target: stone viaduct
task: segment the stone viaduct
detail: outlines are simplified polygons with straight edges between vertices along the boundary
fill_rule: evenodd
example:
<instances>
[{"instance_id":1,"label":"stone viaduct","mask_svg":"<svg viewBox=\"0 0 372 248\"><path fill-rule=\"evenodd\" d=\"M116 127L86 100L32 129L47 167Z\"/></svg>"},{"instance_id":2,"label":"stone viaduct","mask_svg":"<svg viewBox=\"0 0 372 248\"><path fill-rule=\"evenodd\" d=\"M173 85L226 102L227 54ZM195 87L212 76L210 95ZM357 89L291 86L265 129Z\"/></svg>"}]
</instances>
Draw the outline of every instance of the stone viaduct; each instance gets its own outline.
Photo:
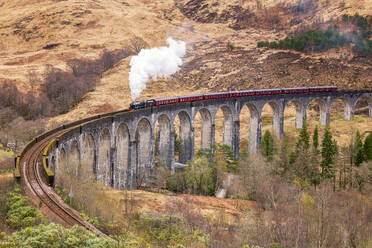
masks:
<instances>
[{"instance_id":1,"label":"stone viaduct","mask_svg":"<svg viewBox=\"0 0 372 248\"><path fill-rule=\"evenodd\" d=\"M59 184L61 173L72 173L79 177L86 177L90 175L108 186L120 189L133 189L137 187L139 178L153 168L156 149L158 157L162 158L168 166L172 168L175 158L174 154L175 138L175 120L178 115L180 123L179 137L183 147L183 152L179 157L179 162L185 163L194 157L194 121L198 112L202 118L201 136L201 149L209 148L215 141L215 115L220 108L224 114L223 129L223 143L229 145L238 159L240 147L240 113L244 105L248 107L250 114L250 123L248 151L255 154L259 149L261 137L261 113L265 104L269 104L272 109L273 132L280 140L283 136L284 110L289 103L296 105L296 128L301 128L306 117L306 112L311 102L317 102L320 112L320 124L324 125L330 121L330 109L333 102L340 98L344 104L344 120L352 120L357 102L361 99L367 99L370 117L372 117L372 91L338 91L340 92L256 96L215 100L207 100L148 108L119 114L89 122L62 136L54 146L48 156L48 165L54 173L54 183Z\"/></svg>"}]
</instances>

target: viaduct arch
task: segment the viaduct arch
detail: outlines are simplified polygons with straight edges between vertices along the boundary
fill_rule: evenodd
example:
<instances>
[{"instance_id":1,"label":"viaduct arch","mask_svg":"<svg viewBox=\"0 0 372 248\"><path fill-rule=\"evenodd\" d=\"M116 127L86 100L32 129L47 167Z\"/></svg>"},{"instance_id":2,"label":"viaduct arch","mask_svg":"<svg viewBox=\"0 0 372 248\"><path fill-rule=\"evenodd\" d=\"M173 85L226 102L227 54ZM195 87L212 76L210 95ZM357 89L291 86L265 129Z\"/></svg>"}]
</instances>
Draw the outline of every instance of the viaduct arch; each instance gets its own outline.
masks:
<instances>
[{"instance_id":1,"label":"viaduct arch","mask_svg":"<svg viewBox=\"0 0 372 248\"><path fill-rule=\"evenodd\" d=\"M92 176L106 185L120 189L133 189L146 180L154 166L156 156L160 158L171 168L174 163L175 132L178 132L183 151L176 162L185 163L194 157L194 119L199 112L202 118L201 138L201 149L208 149L215 141L215 122L216 114L220 109L223 113L223 143L230 146L237 159L239 155L240 145L240 114L243 107L248 107L250 114L250 122L248 152L258 153L261 139L262 115L263 107L268 103L272 109L273 132L280 140L283 136L284 110L290 104L294 104L296 108L296 128L301 128L306 117L306 113L311 103L315 102L319 105L320 117L320 124L324 125L330 121L330 111L332 103L340 98L344 105L344 120L352 120L357 103L362 99L366 99L368 103L369 114L372 118L372 91L351 91L349 92L323 92L307 94L267 95L226 99L208 100L147 108L129 112L123 112L88 122L62 135L49 152L48 157L53 171L56 184L64 184L60 180L60 174L67 170L71 170L80 177ZM179 129L175 130L175 119L179 119Z\"/></svg>"}]
</instances>

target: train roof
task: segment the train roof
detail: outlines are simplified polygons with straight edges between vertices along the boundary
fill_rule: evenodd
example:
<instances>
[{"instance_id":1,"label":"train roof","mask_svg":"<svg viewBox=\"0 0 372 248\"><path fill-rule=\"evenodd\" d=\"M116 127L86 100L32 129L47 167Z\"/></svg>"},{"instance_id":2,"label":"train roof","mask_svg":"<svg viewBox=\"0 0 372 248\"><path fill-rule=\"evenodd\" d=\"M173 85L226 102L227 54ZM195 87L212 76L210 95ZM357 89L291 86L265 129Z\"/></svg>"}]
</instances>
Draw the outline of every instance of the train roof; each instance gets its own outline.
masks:
<instances>
[{"instance_id":1,"label":"train roof","mask_svg":"<svg viewBox=\"0 0 372 248\"><path fill-rule=\"evenodd\" d=\"M206 95L211 96L215 95L224 94L229 94L232 92L217 92L215 93L207 93L203 95Z\"/></svg>"},{"instance_id":2,"label":"train roof","mask_svg":"<svg viewBox=\"0 0 372 248\"><path fill-rule=\"evenodd\" d=\"M218 92L212 93L201 94L197 94L181 96L170 97L162 98L157 98L153 100L160 101L167 100L171 100L179 98L195 97L204 96L202 95L210 96L223 94L240 93L256 92L259 91L261 92L266 91L287 90L303 89L314 88L337 88L337 86L316 86L312 87L299 87L285 88L281 88L261 89L253 89L237 91Z\"/></svg>"},{"instance_id":3,"label":"train roof","mask_svg":"<svg viewBox=\"0 0 372 248\"><path fill-rule=\"evenodd\" d=\"M161 98L157 98L153 100L160 101L167 100L171 100L179 98L181 96L177 96L173 97Z\"/></svg>"}]
</instances>

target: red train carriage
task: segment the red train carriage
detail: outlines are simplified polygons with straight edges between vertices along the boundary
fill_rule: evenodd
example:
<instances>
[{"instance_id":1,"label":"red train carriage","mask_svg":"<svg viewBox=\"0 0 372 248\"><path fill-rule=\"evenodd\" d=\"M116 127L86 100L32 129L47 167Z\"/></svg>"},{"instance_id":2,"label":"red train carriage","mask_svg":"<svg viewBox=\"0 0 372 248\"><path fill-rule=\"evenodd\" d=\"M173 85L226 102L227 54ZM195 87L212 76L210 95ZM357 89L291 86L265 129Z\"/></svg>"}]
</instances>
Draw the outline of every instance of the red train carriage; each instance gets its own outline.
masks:
<instances>
[{"instance_id":1,"label":"red train carriage","mask_svg":"<svg viewBox=\"0 0 372 248\"><path fill-rule=\"evenodd\" d=\"M173 104L179 103L179 97L174 97L170 98L162 98L154 99L154 106L159 106Z\"/></svg>"},{"instance_id":2,"label":"red train carriage","mask_svg":"<svg viewBox=\"0 0 372 248\"><path fill-rule=\"evenodd\" d=\"M330 92L337 92L337 86L319 86L317 87L309 87L291 88L273 89L251 90L240 91L226 92L212 93L195 95L191 95L179 97L166 98L152 99L151 100L134 102L130 104L130 110L137 109L145 108L155 106L160 106L181 103L198 101L207 100L211 100L231 98L245 97L254 96L268 95L287 94L302 94L307 93Z\"/></svg>"},{"instance_id":3,"label":"red train carriage","mask_svg":"<svg viewBox=\"0 0 372 248\"><path fill-rule=\"evenodd\" d=\"M222 92L220 93L212 93L204 94L204 96L203 100L212 100L219 99L230 98L230 92Z\"/></svg>"},{"instance_id":4,"label":"red train carriage","mask_svg":"<svg viewBox=\"0 0 372 248\"><path fill-rule=\"evenodd\" d=\"M205 96L201 94L199 95L192 95L179 97L179 102L181 103L186 102L190 102L199 101L204 99L203 96Z\"/></svg>"}]
</instances>

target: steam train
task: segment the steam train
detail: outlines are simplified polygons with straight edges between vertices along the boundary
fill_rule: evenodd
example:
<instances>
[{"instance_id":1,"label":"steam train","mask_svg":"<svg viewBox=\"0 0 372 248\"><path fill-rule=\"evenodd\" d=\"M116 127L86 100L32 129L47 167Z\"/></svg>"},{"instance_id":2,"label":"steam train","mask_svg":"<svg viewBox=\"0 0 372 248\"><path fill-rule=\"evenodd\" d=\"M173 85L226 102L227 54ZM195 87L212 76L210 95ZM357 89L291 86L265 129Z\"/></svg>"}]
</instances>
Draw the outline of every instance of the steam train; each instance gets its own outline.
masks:
<instances>
[{"instance_id":1,"label":"steam train","mask_svg":"<svg viewBox=\"0 0 372 248\"><path fill-rule=\"evenodd\" d=\"M244 97L253 96L269 95L288 94L303 94L308 93L331 92L337 92L337 86L319 86L317 87L312 87L290 88L272 89L252 90L238 91L224 92L203 94L182 96L178 97L164 98L160 98L148 100L138 101L131 103L129 110L136 110L149 107L156 106L160 106L180 103L209 100Z\"/></svg>"}]
</instances>

